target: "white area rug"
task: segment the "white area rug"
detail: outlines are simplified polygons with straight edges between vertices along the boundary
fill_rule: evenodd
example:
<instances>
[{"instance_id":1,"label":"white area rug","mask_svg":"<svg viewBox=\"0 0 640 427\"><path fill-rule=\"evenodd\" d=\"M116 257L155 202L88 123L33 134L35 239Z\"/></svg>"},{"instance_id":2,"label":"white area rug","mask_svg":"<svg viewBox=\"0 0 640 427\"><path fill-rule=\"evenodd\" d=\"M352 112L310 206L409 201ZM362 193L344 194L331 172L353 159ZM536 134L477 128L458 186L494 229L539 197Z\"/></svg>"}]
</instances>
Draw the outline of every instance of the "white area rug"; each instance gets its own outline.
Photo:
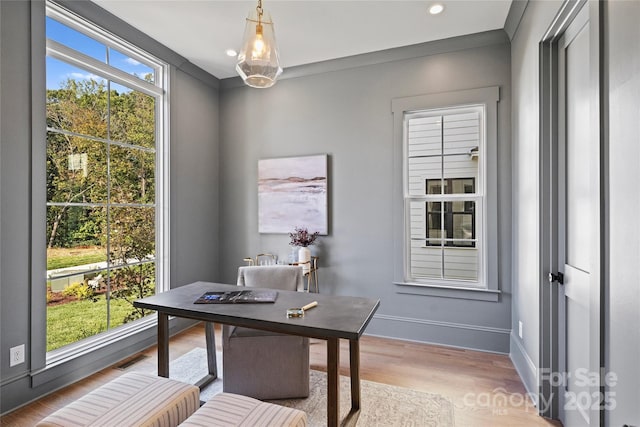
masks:
<instances>
[{"instance_id":1,"label":"white area rug","mask_svg":"<svg viewBox=\"0 0 640 427\"><path fill-rule=\"evenodd\" d=\"M361 380L361 400L362 408L357 422L358 426L394 426L419 427L454 426L454 407L451 401L442 396L389 385ZM310 370L310 396L305 399L278 400L270 402L306 411L310 427L326 426L326 400L327 378L325 372ZM196 348L170 363L170 378L194 384L207 373L206 364L206 349ZM345 418L350 409L350 383L348 377L340 376L340 397L341 419ZM221 354L217 353L219 378L201 391L200 400L206 401L216 394L222 391L221 366Z\"/></svg>"}]
</instances>

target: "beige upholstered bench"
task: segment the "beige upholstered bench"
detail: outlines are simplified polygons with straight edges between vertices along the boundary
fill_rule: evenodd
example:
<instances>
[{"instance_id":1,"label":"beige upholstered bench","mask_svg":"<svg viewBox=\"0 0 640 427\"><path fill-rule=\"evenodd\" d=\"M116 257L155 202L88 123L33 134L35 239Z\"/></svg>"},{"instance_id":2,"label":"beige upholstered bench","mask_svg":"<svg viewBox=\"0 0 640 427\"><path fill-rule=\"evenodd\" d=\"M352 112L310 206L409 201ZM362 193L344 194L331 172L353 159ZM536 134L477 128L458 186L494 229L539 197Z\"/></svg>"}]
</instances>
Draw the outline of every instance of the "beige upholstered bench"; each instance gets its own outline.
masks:
<instances>
[{"instance_id":1,"label":"beige upholstered bench","mask_svg":"<svg viewBox=\"0 0 640 427\"><path fill-rule=\"evenodd\" d=\"M174 427L185 420L199 408L199 387L166 378L133 372L124 374L55 412L38 423L39 427L49 426L54 427L99 426Z\"/></svg>"},{"instance_id":2,"label":"beige upholstered bench","mask_svg":"<svg viewBox=\"0 0 640 427\"><path fill-rule=\"evenodd\" d=\"M232 426L237 427L305 427L307 423L307 417L305 412L295 409L264 402L248 397L230 393L220 393L213 397L185 421L180 427L208 427L221 426L228 427Z\"/></svg>"}]
</instances>

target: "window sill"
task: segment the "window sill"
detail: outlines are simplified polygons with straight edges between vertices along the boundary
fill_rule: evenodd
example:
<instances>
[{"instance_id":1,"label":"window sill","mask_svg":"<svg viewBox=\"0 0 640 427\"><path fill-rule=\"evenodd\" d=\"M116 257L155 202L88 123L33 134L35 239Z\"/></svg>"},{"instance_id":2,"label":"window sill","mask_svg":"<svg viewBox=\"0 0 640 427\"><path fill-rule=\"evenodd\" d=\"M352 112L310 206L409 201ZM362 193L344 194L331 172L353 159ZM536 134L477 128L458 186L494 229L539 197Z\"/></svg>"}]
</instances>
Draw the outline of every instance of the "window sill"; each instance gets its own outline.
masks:
<instances>
[{"instance_id":1,"label":"window sill","mask_svg":"<svg viewBox=\"0 0 640 427\"><path fill-rule=\"evenodd\" d=\"M444 248L446 249L467 250L477 250L477 248L476 247L464 246L444 246ZM437 245L421 245L420 248L425 249L438 249L443 247L443 246Z\"/></svg>"},{"instance_id":2,"label":"window sill","mask_svg":"<svg viewBox=\"0 0 640 427\"><path fill-rule=\"evenodd\" d=\"M55 350L47 352L45 369L66 363L76 358L102 349L125 338L130 337L141 331L154 327L157 323L157 314L153 312L145 318L139 319L131 323L122 325L117 328L99 334L76 342Z\"/></svg>"},{"instance_id":3,"label":"window sill","mask_svg":"<svg viewBox=\"0 0 640 427\"><path fill-rule=\"evenodd\" d=\"M151 344L157 339L155 328L157 317L154 312L152 315L116 329L75 343L54 351L47 353L45 366L30 373L33 388L38 387L58 379L80 369L89 370L94 372L120 360L131 352L131 346L140 345L139 352L150 344L144 341L148 340Z\"/></svg>"},{"instance_id":4,"label":"window sill","mask_svg":"<svg viewBox=\"0 0 640 427\"><path fill-rule=\"evenodd\" d=\"M397 287L397 293L402 294L414 295L431 296L450 298L484 301L493 302L498 302L502 291L489 289L479 288L459 287L416 283L398 282L393 282Z\"/></svg>"}]
</instances>

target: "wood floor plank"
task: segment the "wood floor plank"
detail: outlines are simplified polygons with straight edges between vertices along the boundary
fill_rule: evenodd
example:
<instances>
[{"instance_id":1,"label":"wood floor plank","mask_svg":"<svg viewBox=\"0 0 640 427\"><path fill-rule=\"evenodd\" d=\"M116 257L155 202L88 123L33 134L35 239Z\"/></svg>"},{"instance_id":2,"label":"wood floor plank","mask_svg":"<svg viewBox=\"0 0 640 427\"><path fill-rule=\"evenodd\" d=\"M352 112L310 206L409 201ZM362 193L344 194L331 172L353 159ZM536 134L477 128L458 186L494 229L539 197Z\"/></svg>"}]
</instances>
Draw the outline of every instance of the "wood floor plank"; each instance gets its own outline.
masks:
<instances>
[{"instance_id":1,"label":"wood floor plank","mask_svg":"<svg viewBox=\"0 0 640 427\"><path fill-rule=\"evenodd\" d=\"M450 399L454 405L455 427L475 427L560 426L561 424L538 416L536 410L526 397L526 391L508 356L376 337L364 336L360 343L360 372L362 380L383 383L441 395ZM1 417L0 426L32 426L51 413L95 388L123 374L125 370L117 369L121 362L72 385ZM204 326L198 325L170 339L171 361L195 347L205 347ZM326 360L327 350L325 341L312 339L310 349L310 362L312 369L326 371ZM340 375L349 375L349 341L340 340ZM137 363L154 368L157 364L156 347L154 346L141 353L146 357ZM216 327L216 345L220 352L220 329Z\"/></svg>"}]
</instances>

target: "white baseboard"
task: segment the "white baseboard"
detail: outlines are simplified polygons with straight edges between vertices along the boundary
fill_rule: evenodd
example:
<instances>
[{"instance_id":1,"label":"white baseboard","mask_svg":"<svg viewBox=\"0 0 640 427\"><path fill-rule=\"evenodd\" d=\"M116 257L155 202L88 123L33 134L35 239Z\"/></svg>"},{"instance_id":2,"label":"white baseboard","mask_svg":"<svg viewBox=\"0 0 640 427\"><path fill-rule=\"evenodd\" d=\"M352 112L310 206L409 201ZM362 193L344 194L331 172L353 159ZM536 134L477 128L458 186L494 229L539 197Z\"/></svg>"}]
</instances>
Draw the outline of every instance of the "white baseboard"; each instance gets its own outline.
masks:
<instances>
[{"instance_id":1,"label":"white baseboard","mask_svg":"<svg viewBox=\"0 0 640 427\"><path fill-rule=\"evenodd\" d=\"M522 344L519 338L513 333L510 336L510 351L509 355L526 389L535 406L538 407L538 402L539 398L538 391L538 370L535 362L531 358Z\"/></svg>"}]
</instances>

